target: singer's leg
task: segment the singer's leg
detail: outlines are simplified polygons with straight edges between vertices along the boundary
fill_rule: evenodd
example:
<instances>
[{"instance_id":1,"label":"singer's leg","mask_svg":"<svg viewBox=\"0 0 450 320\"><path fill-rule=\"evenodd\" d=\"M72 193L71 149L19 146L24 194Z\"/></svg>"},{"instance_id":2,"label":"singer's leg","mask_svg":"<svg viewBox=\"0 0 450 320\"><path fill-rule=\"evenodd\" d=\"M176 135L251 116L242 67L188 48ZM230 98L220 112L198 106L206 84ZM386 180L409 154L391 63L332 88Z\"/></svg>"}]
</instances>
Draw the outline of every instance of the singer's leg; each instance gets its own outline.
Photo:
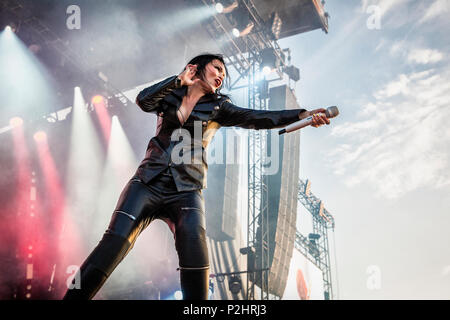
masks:
<instances>
[{"instance_id":1,"label":"singer's leg","mask_svg":"<svg viewBox=\"0 0 450 320\"><path fill-rule=\"evenodd\" d=\"M206 240L205 217L203 199L200 192L195 191L190 193L180 195L178 202L171 211L176 214L175 223L175 243L179 259L180 271L180 282L184 300L208 300L209 278L209 261L207 244Z\"/></svg>"},{"instance_id":2,"label":"singer's leg","mask_svg":"<svg viewBox=\"0 0 450 320\"><path fill-rule=\"evenodd\" d=\"M117 266L123 259L133 246L138 236L149 224L154 219L153 214L156 210L159 197L152 192L137 178L133 178L123 190L115 210L113 214L108 228L97 246L80 267L79 273L74 279L74 283L78 278L80 281L81 288L68 289L63 299L92 299Z\"/></svg>"}]
</instances>

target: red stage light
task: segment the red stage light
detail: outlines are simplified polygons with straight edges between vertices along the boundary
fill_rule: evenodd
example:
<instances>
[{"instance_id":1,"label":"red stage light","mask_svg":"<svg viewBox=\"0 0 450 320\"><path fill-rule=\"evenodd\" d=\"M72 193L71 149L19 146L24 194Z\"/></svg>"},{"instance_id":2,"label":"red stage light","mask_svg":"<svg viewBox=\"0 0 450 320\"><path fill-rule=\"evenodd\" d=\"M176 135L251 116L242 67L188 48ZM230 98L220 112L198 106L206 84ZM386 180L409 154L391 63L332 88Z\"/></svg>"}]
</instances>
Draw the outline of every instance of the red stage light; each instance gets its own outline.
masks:
<instances>
[{"instance_id":1,"label":"red stage light","mask_svg":"<svg viewBox=\"0 0 450 320\"><path fill-rule=\"evenodd\" d=\"M12 127L17 127L23 124L23 122L22 118L18 117L14 117L12 118L11 118L9 122Z\"/></svg>"},{"instance_id":2,"label":"red stage light","mask_svg":"<svg viewBox=\"0 0 450 320\"><path fill-rule=\"evenodd\" d=\"M36 142L42 142L46 140L47 138L47 137L46 133L42 131L39 131L34 134L34 138Z\"/></svg>"},{"instance_id":3,"label":"red stage light","mask_svg":"<svg viewBox=\"0 0 450 320\"><path fill-rule=\"evenodd\" d=\"M92 98L92 102L94 105L102 103L104 101L104 97L100 95L97 95Z\"/></svg>"},{"instance_id":4,"label":"red stage light","mask_svg":"<svg viewBox=\"0 0 450 320\"><path fill-rule=\"evenodd\" d=\"M91 100L100 123L105 141L108 141L109 139L111 128L111 121L107 108L108 99L101 95L96 95Z\"/></svg>"}]
</instances>

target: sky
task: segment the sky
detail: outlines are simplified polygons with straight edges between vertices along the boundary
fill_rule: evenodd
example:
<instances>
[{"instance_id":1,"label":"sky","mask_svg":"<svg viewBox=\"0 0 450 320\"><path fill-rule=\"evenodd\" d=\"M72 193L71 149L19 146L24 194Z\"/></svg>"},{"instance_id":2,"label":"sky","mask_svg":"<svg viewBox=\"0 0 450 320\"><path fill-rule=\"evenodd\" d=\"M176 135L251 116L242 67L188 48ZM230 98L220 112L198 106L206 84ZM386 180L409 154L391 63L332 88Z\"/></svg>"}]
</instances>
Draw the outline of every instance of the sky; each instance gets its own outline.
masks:
<instances>
[{"instance_id":1,"label":"sky","mask_svg":"<svg viewBox=\"0 0 450 320\"><path fill-rule=\"evenodd\" d=\"M313 194L323 200L328 211L335 217L336 226L334 233L335 245L332 253L336 255L335 273L335 291L340 299L450 299L450 256L448 252L450 219L450 130L446 123L450 110L450 66L448 60L450 45L448 38L450 5L448 0L417 1L411 0L390 0L330 1L324 6L330 15L328 33L318 30L280 40L282 48L291 47L293 64L300 68L301 79L295 87L299 104L307 109L337 105L341 114L326 127L302 129L300 169L302 180L311 179Z\"/></svg>"}]
</instances>

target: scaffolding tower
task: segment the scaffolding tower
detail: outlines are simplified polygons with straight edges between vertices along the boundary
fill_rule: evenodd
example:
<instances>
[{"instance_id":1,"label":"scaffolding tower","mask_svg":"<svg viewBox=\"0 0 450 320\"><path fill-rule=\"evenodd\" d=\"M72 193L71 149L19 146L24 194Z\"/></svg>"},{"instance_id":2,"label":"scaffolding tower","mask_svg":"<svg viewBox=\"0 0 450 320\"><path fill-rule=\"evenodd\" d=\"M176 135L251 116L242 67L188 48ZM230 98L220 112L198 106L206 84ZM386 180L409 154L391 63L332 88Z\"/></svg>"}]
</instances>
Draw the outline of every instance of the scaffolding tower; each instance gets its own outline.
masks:
<instances>
[{"instance_id":1,"label":"scaffolding tower","mask_svg":"<svg viewBox=\"0 0 450 320\"><path fill-rule=\"evenodd\" d=\"M299 179L299 184L298 201L311 213L313 220L313 233L308 235L308 238L297 231L295 243L295 247L308 259L322 271L324 287L324 298L327 300L334 298L333 292L332 279L331 263L328 236L328 230L334 231L335 223L333 216L324 208L323 201L310 192L310 180L305 182Z\"/></svg>"}]
</instances>

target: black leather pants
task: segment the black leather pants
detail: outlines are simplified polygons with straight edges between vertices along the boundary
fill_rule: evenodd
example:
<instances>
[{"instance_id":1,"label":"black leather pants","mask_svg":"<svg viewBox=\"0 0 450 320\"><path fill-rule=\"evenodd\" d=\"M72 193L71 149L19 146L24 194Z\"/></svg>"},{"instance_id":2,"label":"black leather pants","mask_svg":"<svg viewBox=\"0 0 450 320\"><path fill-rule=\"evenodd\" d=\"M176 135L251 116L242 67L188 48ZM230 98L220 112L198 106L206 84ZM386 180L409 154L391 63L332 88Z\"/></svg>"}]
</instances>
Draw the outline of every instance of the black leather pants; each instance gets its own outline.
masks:
<instances>
[{"instance_id":1,"label":"black leather pants","mask_svg":"<svg viewBox=\"0 0 450 320\"><path fill-rule=\"evenodd\" d=\"M81 289L68 289L63 299L92 299L116 267L123 259L133 246L139 234L155 219L161 219L167 222L174 235L176 248L179 259L181 288L184 300L204 300L208 299L209 275L209 260L206 240L204 202L201 190L178 192L168 169L146 185L136 176L131 179L122 192L108 228L97 246L84 262L80 268L78 276L81 281Z\"/></svg>"}]
</instances>

